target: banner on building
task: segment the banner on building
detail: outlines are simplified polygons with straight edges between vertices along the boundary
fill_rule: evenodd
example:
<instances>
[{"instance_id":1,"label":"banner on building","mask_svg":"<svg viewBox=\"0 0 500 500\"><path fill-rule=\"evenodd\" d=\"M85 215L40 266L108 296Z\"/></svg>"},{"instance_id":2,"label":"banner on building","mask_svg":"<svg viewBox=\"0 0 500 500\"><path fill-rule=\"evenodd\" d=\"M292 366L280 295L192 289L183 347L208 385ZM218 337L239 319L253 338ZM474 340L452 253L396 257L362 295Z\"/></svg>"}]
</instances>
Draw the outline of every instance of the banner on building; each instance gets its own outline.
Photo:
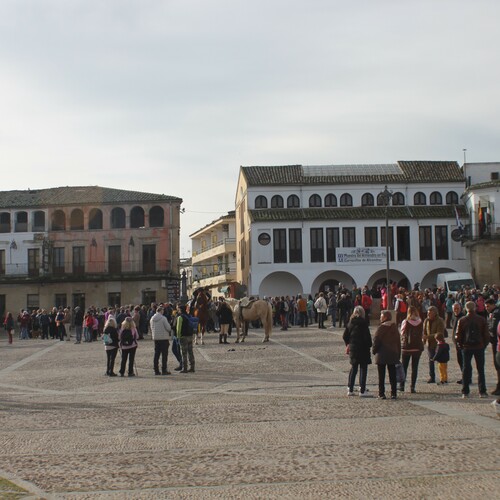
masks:
<instances>
[{"instance_id":1,"label":"banner on building","mask_svg":"<svg viewBox=\"0 0 500 500\"><path fill-rule=\"evenodd\" d=\"M336 263L340 265L363 264L384 264L386 261L386 251L385 247L354 247L350 248L336 248Z\"/></svg>"}]
</instances>

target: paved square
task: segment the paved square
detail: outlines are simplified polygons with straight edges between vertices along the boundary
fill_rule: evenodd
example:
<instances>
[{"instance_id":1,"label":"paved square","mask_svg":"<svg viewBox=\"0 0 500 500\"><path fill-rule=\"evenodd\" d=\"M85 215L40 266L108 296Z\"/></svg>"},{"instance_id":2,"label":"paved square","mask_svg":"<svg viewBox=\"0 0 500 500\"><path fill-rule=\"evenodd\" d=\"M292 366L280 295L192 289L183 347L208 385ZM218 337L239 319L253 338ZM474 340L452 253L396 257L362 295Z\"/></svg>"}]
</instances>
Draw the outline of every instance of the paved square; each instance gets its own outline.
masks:
<instances>
[{"instance_id":1,"label":"paved square","mask_svg":"<svg viewBox=\"0 0 500 500\"><path fill-rule=\"evenodd\" d=\"M3 455L0 467L0 497L61 499L254 498L498 498L500 486L500 424L489 399L479 399L474 386L471 399L461 400L458 367L454 358L448 363L451 383L447 386L426 385L427 367L425 352L421 360L416 394L403 393L397 401L345 396L349 364L341 338L341 329L293 328L285 332L274 330L271 343L262 344L263 330L252 330L245 344L218 344L218 334L207 334L205 345L195 348L196 373L182 374L172 371L177 363L169 352L169 376L154 376L152 367L153 341L142 340L137 351L138 378L105 377L105 352L101 342L77 345L68 342L15 339L13 346L8 346L4 335L0 343L0 447ZM368 374L369 392L376 396L376 368L371 364ZM487 378L489 391L494 387L492 357L488 349Z\"/></svg>"}]
</instances>

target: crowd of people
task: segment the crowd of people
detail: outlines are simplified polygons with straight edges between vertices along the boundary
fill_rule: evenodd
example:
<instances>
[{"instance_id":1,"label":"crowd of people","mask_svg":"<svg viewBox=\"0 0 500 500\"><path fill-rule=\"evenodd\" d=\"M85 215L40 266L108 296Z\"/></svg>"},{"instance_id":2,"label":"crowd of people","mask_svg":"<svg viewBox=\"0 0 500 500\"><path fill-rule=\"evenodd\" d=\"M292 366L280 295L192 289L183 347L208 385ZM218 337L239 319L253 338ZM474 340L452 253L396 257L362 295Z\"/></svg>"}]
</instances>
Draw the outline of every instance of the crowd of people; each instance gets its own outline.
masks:
<instances>
[{"instance_id":1,"label":"crowd of people","mask_svg":"<svg viewBox=\"0 0 500 500\"><path fill-rule=\"evenodd\" d=\"M428 360L428 383L449 384L447 366L450 359L450 346L446 341L451 338L462 377L456 382L461 384L463 397L469 397L472 380L472 358L477 368L479 396L487 396L485 376L485 349L491 344L494 365L497 375L496 387L490 394L500 395L500 287L486 285L481 289L463 289L454 295L445 293L441 288L405 290L392 283L389 290L384 286L355 288L351 290L340 284L336 291L322 291L313 296L282 296L267 298L273 309L273 326L286 330L293 326L306 327L317 323L318 328L325 329L329 317L332 328L344 327L343 337L351 365L348 381L348 396L354 395L355 380L359 372L360 396L365 396L367 372L373 354L377 366L379 382L378 396L385 400L385 377L388 372L392 398L396 400L398 390L403 392L408 384L411 393L415 393L421 355L425 350ZM84 311L80 308L56 307L49 310L20 311L16 318L9 311L3 321L10 345L13 341L15 326L19 327L19 340L32 338L70 340L70 332L74 331L75 343L104 341L106 354L106 376L116 376L114 368L117 353L121 352L119 375L134 376L135 353L140 341L150 334L154 342L153 370L156 375L169 375L167 364L169 345L178 363L177 372L194 372L193 338L197 332L197 325L193 317L193 307L164 303L158 304L102 308L91 307ZM219 332L219 343L226 343L233 324L232 309L223 297L213 300L208 294L210 317L206 331ZM371 318L374 301L380 304L380 318L373 337L370 332ZM405 382L411 367L410 384ZM393 297L389 308L388 296Z\"/></svg>"}]
</instances>

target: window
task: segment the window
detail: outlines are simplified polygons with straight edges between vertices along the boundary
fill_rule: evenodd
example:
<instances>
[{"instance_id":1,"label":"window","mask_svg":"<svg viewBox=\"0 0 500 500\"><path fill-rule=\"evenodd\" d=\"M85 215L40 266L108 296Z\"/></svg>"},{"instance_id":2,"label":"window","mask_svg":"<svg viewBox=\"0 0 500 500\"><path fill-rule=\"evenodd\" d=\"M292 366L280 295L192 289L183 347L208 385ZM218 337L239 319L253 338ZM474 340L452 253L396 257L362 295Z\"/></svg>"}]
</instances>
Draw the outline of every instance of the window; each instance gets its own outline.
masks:
<instances>
[{"instance_id":1,"label":"window","mask_svg":"<svg viewBox=\"0 0 500 500\"><path fill-rule=\"evenodd\" d=\"M143 245L143 272L148 273L152 273L156 272L156 244L150 244L148 245Z\"/></svg>"},{"instance_id":2,"label":"window","mask_svg":"<svg viewBox=\"0 0 500 500\"><path fill-rule=\"evenodd\" d=\"M414 205L426 205L426 198L425 194L421 192L417 192L414 196Z\"/></svg>"},{"instance_id":3,"label":"window","mask_svg":"<svg viewBox=\"0 0 500 500\"><path fill-rule=\"evenodd\" d=\"M457 205L459 201L458 193L451 191L446 194L446 204L449 205Z\"/></svg>"},{"instance_id":4,"label":"window","mask_svg":"<svg viewBox=\"0 0 500 500\"><path fill-rule=\"evenodd\" d=\"M70 221L70 229L73 230L83 230L84 228L84 218L83 211L80 209L75 209L71 212Z\"/></svg>"},{"instance_id":5,"label":"window","mask_svg":"<svg viewBox=\"0 0 500 500\"><path fill-rule=\"evenodd\" d=\"M310 233L310 238L311 262L324 262L324 253L323 228L311 228Z\"/></svg>"},{"instance_id":6,"label":"window","mask_svg":"<svg viewBox=\"0 0 500 500\"><path fill-rule=\"evenodd\" d=\"M77 307L77 306L84 310L86 309L85 305L85 294L83 293L73 293L72 295L72 299L73 309Z\"/></svg>"},{"instance_id":7,"label":"window","mask_svg":"<svg viewBox=\"0 0 500 500\"><path fill-rule=\"evenodd\" d=\"M410 228L406 226L398 226L396 230L397 244L397 249L398 261L411 261L410 250Z\"/></svg>"},{"instance_id":8,"label":"window","mask_svg":"<svg viewBox=\"0 0 500 500\"><path fill-rule=\"evenodd\" d=\"M404 206L405 204L405 198L402 192L397 192L392 195L392 205L395 206Z\"/></svg>"},{"instance_id":9,"label":"window","mask_svg":"<svg viewBox=\"0 0 500 500\"><path fill-rule=\"evenodd\" d=\"M364 206L374 206L374 198L372 194L370 193L366 193L362 195L361 201L361 205Z\"/></svg>"},{"instance_id":10,"label":"window","mask_svg":"<svg viewBox=\"0 0 500 500\"><path fill-rule=\"evenodd\" d=\"M386 198L383 193L379 193L377 197L377 206L385 206L386 202Z\"/></svg>"},{"instance_id":11,"label":"window","mask_svg":"<svg viewBox=\"0 0 500 500\"><path fill-rule=\"evenodd\" d=\"M125 228L125 222L126 218L124 209L120 207L116 207L112 209L111 214L111 228L114 229L118 229Z\"/></svg>"},{"instance_id":12,"label":"window","mask_svg":"<svg viewBox=\"0 0 500 500\"><path fill-rule=\"evenodd\" d=\"M449 258L448 251L448 230L447 226L435 226L435 242L436 260L446 260Z\"/></svg>"},{"instance_id":13,"label":"window","mask_svg":"<svg viewBox=\"0 0 500 500\"><path fill-rule=\"evenodd\" d=\"M390 261L394 261L394 247L393 228L389 226L388 237L389 255ZM385 248L386 246L386 230L385 226L381 228L381 246Z\"/></svg>"},{"instance_id":14,"label":"window","mask_svg":"<svg viewBox=\"0 0 500 500\"><path fill-rule=\"evenodd\" d=\"M15 227L15 232L27 232L28 230L28 216L27 212L23 211L15 213L16 220Z\"/></svg>"},{"instance_id":15,"label":"window","mask_svg":"<svg viewBox=\"0 0 500 500\"><path fill-rule=\"evenodd\" d=\"M39 294L27 294L27 309L30 311L39 309L40 305L39 300Z\"/></svg>"},{"instance_id":16,"label":"window","mask_svg":"<svg viewBox=\"0 0 500 500\"><path fill-rule=\"evenodd\" d=\"M156 291L152 290L154 291L143 291L142 294L142 303L145 304L149 304L157 302L156 293Z\"/></svg>"},{"instance_id":17,"label":"window","mask_svg":"<svg viewBox=\"0 0 500 500\"><path fill-rule=\"evenodd\" d=\"M158 206L155 206L150 209L149 214L149 226L152 227L163 227L164 225L164 211L162 207Z\"/></svg>"},{"instance_id":18,"label":"window","mask_svg":"<svg viewBox=\"0 0 500 500\"><path fill-rule=\"evenodd\" d=\"M442 205L442 195L438 192L432 192L430 195L430 204L433 205Z\"/></svg>"},{"instance_id":19,"label":"window","mask_svg":"<svg viewBox=\"0 0 500 500\"><path fill-rule=\"evenodd\" d=\"M365 247L377 247L378 245L378 228L376 227L365 227Z\"/></svg>"},{"instance_id":20,"label":"window","mask_svg":"<svg viewBox=\"0 0 500 500\"><path fill-rule=\"evenodd\" d=\"M355 228L353 227L346 227L348 228L343 228L342 231L343 247L351 248L356 246L356 239Z\"/></svg>"},{"instance_id":21,"label":"window","mask_svg":"<svg viewBox=\"0 0 500 500\"><path fill-rule=\"evenodd\" d=\"M73 247L73 273L77 275L83 275L85 271L85 247L81 246Z\"/></svg>"},{"instance_id":22,"label":"window","mask_svg":"<svg viewBox=\"0 0 500 500\"><path fill-rule=\"evenodd\" d=\"M343 207L352 206L352 197L350 194L346 193L345 193L341 195L340 200L340 206Z\"/></svg>"},{"instance_id":23,"label":"window","mask_svg":"<svg viewBox=\"0 0 500 500\"><path fill-rule=\"evenodd\" d=\"M45 231L45 212L41 211L35 211L33 214L33 230L34 232L41 231Z\"/></svg>"},{"instance_id":24,"label":"window","mask_svg":"<svg viewBox=\"0 0 500 500\"><path fill-rule=\"evenodd\" d=\"M287 199L287 208L300 208L300 200L298 196L296 195L290 195Z\"/></svg>"},{"instance_id":25,"label":"window","mask_svg":"<svg viewBox=\"0 0 500 500\"><path fill-rule=\"evenodd\" d=\"M255 202L255 209L266 209L268 208L268 204L267 199L265 196L260 195L256 197Z\"/></svg>"},{"instance_id":26,"label":"window","mask_svg":"<svg viewBox=\"0 0 500 500\"><path fill-rule=\"evenodd\" d=\"M119 292L109 292L108 295L108 305L112 307L121 305L121 293Z\"/></svg>"},{"instance_id":27,"label":"window","mask_svg":"<svg viewBox=\"0 0 500 500\"><path fill-rule=\"evenodd\" d=\"M2 212L0 215L0 233L10 233L11 231L10 213L6 212Z\"/></svg>"},{"instance_id":28,"label":"window","mask_svg":"<svg viewBox=\"0 0 500 500\"><path fill-rule=\"evenodd\" d=\"M336 250L340 245L340 239L339 228L335 227L326 228L326 250L327 262L336 262Z\"/></svg>"},{"instance_id":29,"label":"window","mask_svg":"<svg viewBox=\"0 0 500 500\"><path fill-rule=\"evenodd\" d=\"M63 275L65 272L65 250L63 246L58 248L53 248L52 255L53 257L52 262L53 274L57 276Z\"/></svg>"},{"instance_id":30,"label":"window","mask_svg":"<svg viewBox=\"0 0 500 500\"><path fill-rule=\"evenodd\" d=\"M1 249L3 250L0 250L0 275L4 275L6 274L5 259L5 250Z\"/></svg>"},{"instance_id":31,"label":"window","mask_svg":"<svg viewBox=\"0 0 500 500\"><path fill-rule=\"evenodd\" d=\"M65 215L63 211L61 210L56 210L52 215L52 230L55 231L64 231L66 228Z\"/></svg>"},{"instance_id":32,"label":"window","mask_svg":"<svg viewBox=\"0 0 500 500\"><path fill-rule=\"evenodd\" d=\"M294 263L298 263L302 262L302 229L289 229L289 262Z\"/></svg>"},{"instance_id":33,"label":"window","mask_svg":"<svg viewBox=\"0 0 500 500\"><path fill-rule=\"evenodd\" d=\"M314 194L310 196L309 201L309 207L314 208L321 207L322 205L322 201L320 196L316 194Z\"/></svg>"},{"instance_id":34,"label":"window","mask_svg":"<svg viewBox=\"0 0 500 500\"><path fill-rule=\"evenodd\" d=\"M337 199L335 195L333 194L327 194L325 197L324 207L337 207Z\"/></svg>"},{"instance_id":35,"label":"window","mask_svg":"<svg viewBox=\"0 0 500 500\"><path fill-rule=\"evenodd\" d=\"M122 266L121 245L113 245L108 247L108 272L111 274L120 274L122 271Z\"/></svg>"},{"instance_id":36,"label":"window","mask_svg":"<svg viewBox=\"0 0 500 500\"><path fill-rule=\"evenodd\" d=\"M40 260L40 249L28 249L28 276L33 277L39 276Z\"/></svg>"},{"instance_id":37,"label":"window","mask_svg":"<svg viewBox=\"0 0 500 500\"><path fill-rule=\"evenodd\" d=\"M276 263L285 263L287 255L286 248L286 229L274 229L273 232L273 239L274 261Z\"/></svg>"},{"instance_id":38,"label":"window","mask_svg":"<svg viewBox=\"0 0 500 500\"><path fill-rule=\"evenodd\" d=\"M142 207L137 206L132 208L130 215L130 227L133 228L140 228L145 226L145 216L144 211Z\"/></svg>"},{"instance_id":39,"label":"window","mask_svg":"<svg viewBox=\"0 0 500 500\"><path fill-rule=\"evenodd\" d=\"M103 229L103 215L101 210L96 208L92 208L89 213L89 230L98 230Z\"/></svg>"},{"instance_id":40,"label":"window","mask_svg":"<svg viewBox=\"0 0 500 500\"><path fill-rule=\"evenodd\" d=\"M276 195L271 198L271 208L283 208L284 206L284 204L283 197L279 195Z\"/></svg>"},{"instance_id":41,"label":"window","mask_svg":"<svg viewBox=\"0 0 500 500\"><path fill-rule=\"evenodd\" d=\"M258 241L261 245L266 246L270 243L271 239L270 235L267 233L260 233L258 237Z\"/></svg>"},{"instance_id":42,"label":"window","mask_svg":"<svg viewBox=\"0 0 500 500\"><path fill-rule=\"evenodd\" d=\"M419 242L420 256L420 260L432 260L432 237L431 226L419 226Z\"/></svg>"},{"instance_id":43,"label":"window","mask_svg":"<svg viewBox=\"0 0 500 500\"><path fill-rule=\"evenodd\" d=\"M66 308L67 306L67 299L66 294L61 294L63 293L59 294L55 294L55 306L58 310L60 308L58 307Z\"/></svg>"}]
</instances>

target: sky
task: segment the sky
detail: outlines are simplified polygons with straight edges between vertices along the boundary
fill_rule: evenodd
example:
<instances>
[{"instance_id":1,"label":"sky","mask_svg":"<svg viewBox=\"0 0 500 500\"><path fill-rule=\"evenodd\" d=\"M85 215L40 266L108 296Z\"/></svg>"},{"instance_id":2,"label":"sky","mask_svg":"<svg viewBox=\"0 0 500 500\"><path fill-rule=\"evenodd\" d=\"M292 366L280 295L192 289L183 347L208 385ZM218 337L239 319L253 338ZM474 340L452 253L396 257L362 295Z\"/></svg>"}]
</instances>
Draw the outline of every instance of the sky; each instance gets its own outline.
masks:
<instances>
[{"instance_id":1,"label":"sky","mask_svg":"<svg viewBox=\"0 0 500 500\"><path fill-rule=\"evenodd\" d=\"M309 165L392 163L401 160L455 160L473 162L500 161L500 45L497 26L500 15L499 0L247 0L0 0L0 142L1 190L93 185L171 195L183 198L181 222L181 257L190 256L190 234L233 209L239 166L300 164Z\"/></svg>"}]
</instances>

